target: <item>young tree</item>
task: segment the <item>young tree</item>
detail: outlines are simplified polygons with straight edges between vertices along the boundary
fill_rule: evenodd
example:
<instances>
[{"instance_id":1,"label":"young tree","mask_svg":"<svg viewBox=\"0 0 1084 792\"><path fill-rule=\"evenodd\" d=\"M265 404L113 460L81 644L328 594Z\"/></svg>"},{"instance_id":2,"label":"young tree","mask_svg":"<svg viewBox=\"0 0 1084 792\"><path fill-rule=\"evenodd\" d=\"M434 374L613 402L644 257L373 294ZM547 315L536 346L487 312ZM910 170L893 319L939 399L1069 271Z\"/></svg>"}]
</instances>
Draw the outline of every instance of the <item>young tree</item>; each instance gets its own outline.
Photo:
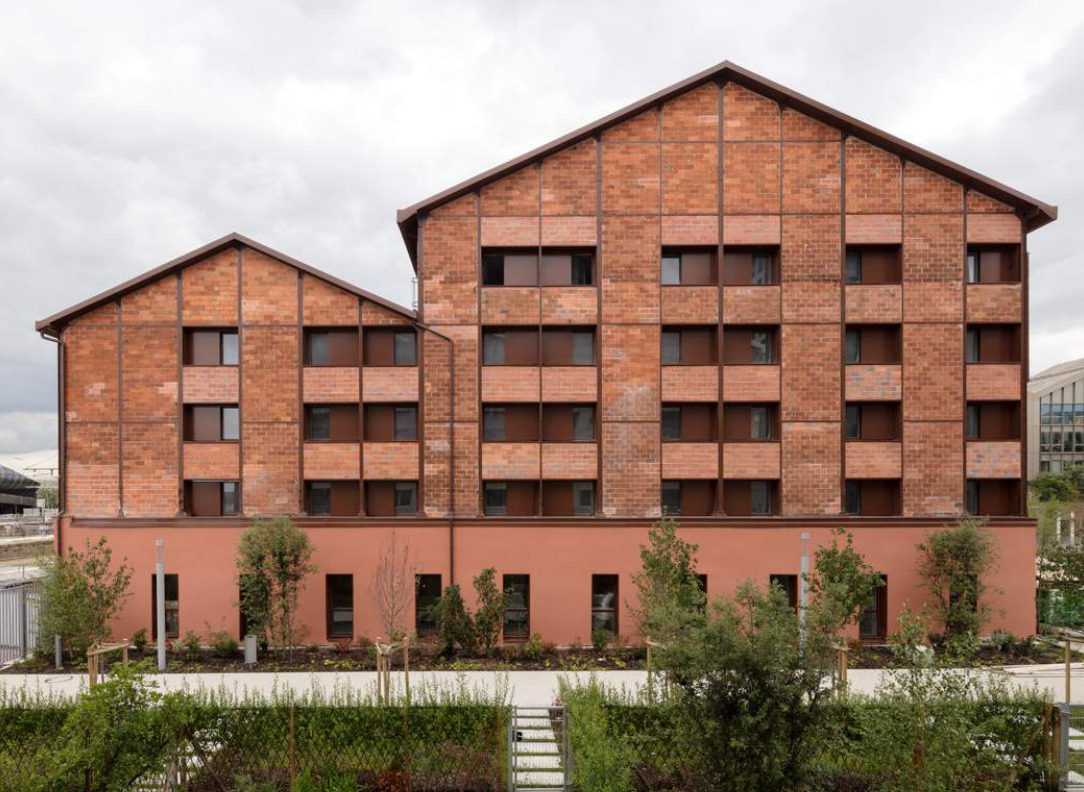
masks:
<instances>
[{"instance_id":1,"label":"young tree","mask_svg":"<svg viewBox=\"0 0 1084 792\"><path fill-rule=\"evenodd\" d=\"M639 607L630 609L641 636L664 645L681 645L673 640L703 622L706 598L696 574L696 561L697 545L689 543L677 536L678 522L671 517L665 516L649 530L648 544L640 547L641 569L631 577L639 595Z\"/></svg>"},{"instance_id":2,"label":"young tree","mask_svg":"<svg viewBox=\"0 0 1084 792\"><path fill-rule=\"evenodd\" d=\"M286 517L281 516L268 520L257 520L242 536L238 549L237 567L242 610L252 630L258 634L266 634L272 644L290 649L297 645L302 636L296 620L299 594L304 588L306 576L316 571L316 566L311 563L312 548L307 534Z\"/></svg>"},{"instance_id":3,"label":"young tree","mask_svg":"<svg viewBox=\"0 0 1084 792\"><path fill-rule=\"evenodd\" d=\"M111 624L127 597L132 570L124 561L113 567L112 552L104 536L94 544L87 540L84 552L79 552L69 547L64 556L42 559L44 574L40 582L41 610L41 625L40 634L44 650L50 651L54 635L60 635L69 652L77 656L84 655L91 645L111 638Z\"/></svg>"},{"instance_id":4,"label":"young tree","mask_svg":"<svg viewBox=\"0 0 1084 792\"><path fill-rule=\"evenodd\" d=\"M442 644L442 654L451 654L458 648L469 653L473 651L476 643L472 618L467 610L458 583L446 587L434 607L437 623L437 632Z\"/></svg>"},{"instance_id":5,"label":"young tree","mask_svg":"<svg viewBox=\"0 0 1084 792\"><path fill-rule=\"evenodd\" d=\"M487 655L491 653L498 641L503 628L508 596L497 587L495 580L496 568L490 567L481 571L473 581L478 603L474 616L474 634L482 651Z\"/></svg>"},{"instance_id":6,"label":"young tree","mask_svg":"<svg viewBox=\"0 0 1084 792\"><path fill-rule=\"evenodd\" d=\"M383 633L387 640L393 642L400 640L406 635L405 617L412 599L415 569L409 544L400 547L397 532L393 527L381 546L380 555L372 582L372 590Z\"/></svg>"},{"instance_id":7,"label":"young tree","mask_svg":"<svg viewBox=\"0 0 1084 792\"><path fill-rule=\"evenodd\" d=\"M962 519L953 526L947 526L931 534L918 546L919 556L918 563L919 571L931 595L934 614L943 626L945 639L976 637L990 616L989 606L982 601L986 586L984 579L997 561L997 546L986 528L985 520Z\"/></svg>"},{"instance_id":8,"label":"young tree","mask_svg":"<svg viewBox=\"0 0 1084 792\"><path fill-rule=\"evenodd\" d=\"M818 607L809 611L809 618L824 621L817 627L833 635L859 618L862 606L870 600L875 590L883 584L882 577L867 564L864 557L853 548L853 537L842 528L836 528L830 545L819 547L814 554L814 568L808 578L809 594L818 602ZM838 541L845 537L843 547Z\"/></svg>"}]
</instances>

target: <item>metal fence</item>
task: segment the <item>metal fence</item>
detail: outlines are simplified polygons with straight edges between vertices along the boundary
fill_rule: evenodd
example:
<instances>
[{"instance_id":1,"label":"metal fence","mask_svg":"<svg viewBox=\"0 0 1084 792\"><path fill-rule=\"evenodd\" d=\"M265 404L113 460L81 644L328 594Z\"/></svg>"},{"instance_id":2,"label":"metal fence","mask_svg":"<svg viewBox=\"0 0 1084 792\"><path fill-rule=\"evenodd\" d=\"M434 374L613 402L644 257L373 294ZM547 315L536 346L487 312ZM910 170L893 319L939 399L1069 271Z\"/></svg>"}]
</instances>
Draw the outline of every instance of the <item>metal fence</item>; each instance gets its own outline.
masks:
<instances>
[{"instance_id":1,"label":"metal fence","mask_svg":"<svg viewBox=\"0 0 1084 792\"><path fill-rule=\"evenodd\" d=\"M36 584L30 580L0 587L0 666L28 657L35 649L38 642L39 626L39 595Z\"/></svg>"}]
</instances>

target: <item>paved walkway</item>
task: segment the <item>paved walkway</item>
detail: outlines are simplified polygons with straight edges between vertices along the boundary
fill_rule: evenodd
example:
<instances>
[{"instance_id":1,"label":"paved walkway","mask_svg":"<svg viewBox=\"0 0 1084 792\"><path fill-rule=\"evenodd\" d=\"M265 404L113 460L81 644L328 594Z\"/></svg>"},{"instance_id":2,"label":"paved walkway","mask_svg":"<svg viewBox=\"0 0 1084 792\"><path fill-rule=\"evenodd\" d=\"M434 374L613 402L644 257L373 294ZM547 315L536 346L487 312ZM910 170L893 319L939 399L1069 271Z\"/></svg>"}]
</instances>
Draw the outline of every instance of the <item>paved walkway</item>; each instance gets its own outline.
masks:
<instances>
[{"instance_id":1,"label":"paved walkway","mask_svg":"<svg viewBox=\"0 0 1084 792\"><path fill-rule=\"evenodd\" d=\"M268 673L246 673L165 674L156 677L164 690L194 689L219 690L240 694L247 692L266 695L276 691L291 690L302 693L318 689L328 693L343 689L372 690L375 685L375 672ZM525 671L499 672L472 671L464 672L439 671L411 672L412 689L430 685L451 688L462 685L478 690L494 690L503 685L507 686L512 704L519 706L543 706L552 703L557 691L559 677L586 682L591 676L591 672ZM1036 686L1049 692L1056 701L1064 699L1064 665L1039 665L1009 667L974 672L1006 675L1013 684L1026 688ZM86 681L86 677L67 674L18 675L0 675L0 686L12 690L20 687L63 695L73 695ZM646 671L601 671L594 674L605 685L632 692L646 683ZM850 689L857 692L872 693L885 672L873 669L852 669L848 676ZM1072 668L1072 701L1084 704L1084 664L1074 664ZM402 672L393 672L394 685L400 684Z\"/></svg>"}]
</instances>

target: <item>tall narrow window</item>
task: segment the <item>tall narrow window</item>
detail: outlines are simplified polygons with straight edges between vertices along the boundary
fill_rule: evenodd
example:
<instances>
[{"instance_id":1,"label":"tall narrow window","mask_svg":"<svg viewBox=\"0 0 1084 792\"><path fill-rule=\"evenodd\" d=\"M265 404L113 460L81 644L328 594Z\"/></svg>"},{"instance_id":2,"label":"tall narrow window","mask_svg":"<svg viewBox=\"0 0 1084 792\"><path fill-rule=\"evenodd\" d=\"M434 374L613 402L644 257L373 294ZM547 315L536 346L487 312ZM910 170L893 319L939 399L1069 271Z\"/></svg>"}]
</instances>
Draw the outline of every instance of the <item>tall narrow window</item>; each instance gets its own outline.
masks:
<instances>
[{"instance_id":1,"label":"tall narrow window","mask_svg":"<svg viewBox=\"0 0 1084 792\"><path fill-rule=\"evenodd\" d=\"M589 254L573 254L571 262L571 285L580 286L588 286L593 284L593 257Z\"/></svg>"},{"instance_id":2,"label":"tall narrow window","mask_svg":"<svg viewBox=\"0 0 1084 792\"><path fill-rule=\"evenodd\" d=\"M662 409L662 423L661 427L662 437L663 441L680 441L682 436L681 427L681 416L682 410L680 406L664 406Z\"/></svg>"},{"instance_id":3,"label":"tall narrow window","mask_svg":"<svg viewBox=\"0 0 1084 792\"><path fill-rule=\"evenodd\" d=\"M309 498L308 511L310 515L318 516L331 515L332 493L332 486L330 482L310 482L308 486L309 488Z\"/></svg>"},{"instance_id":4,"label":"tall narrow window","mask_svg":"<svg viewBox=\"0 0 1084 792\"><path fill-rule=\"evenodd\" d=\"M179 575L166 573L164 577L165 627L165 634L167 638L175 638L180 636L179 621ZM153 573L150 577L151 587L151 640L157 640L157 577Z\"/></svg>"},{"instance_id":5,"label":"tall narrow window","mask_svg":"<svg viewBox=\"0 0 1084 792\"><path fill-rule=\"evenodd\" d=\"M976 283L980 282L979 263L979 255L977 251L969 251L967 254L967 261L966 265L967 271L967 283Z\"/></svg>"},{"instance_id":6,"label":"tall narrow window","mask_svg":"<svg viewBox=\"0 0 1084 792\"><path fill-rule=\"evenodd\" d=\"M772 425L769 408L764 406L755 406L750 408L750 435L752 440L767 440L771 439L771 434Z\"/></svg>"},{"instance_id":7,"label":"tall narrow window","mask_svg":"<svg viewBox=\"0 0 1084 792\"><path fill-rule=\"evenodd\" d=\"M221 365L238 365L239 359L239 353L238 334L235 332L222 332L220 342Z\"/></svg>"},{"instance_id":8,"label":"tall narrow window","mask_svg":"<svg viewBox=\"0 0 1084 792\"><path fill-rule=\"evenodd\" d=\"M750 508L751 514L756 516L769 515L772 513L771 485L769 481L750 481Z\"/></svg>"},{"instance_id":9,"label":"tall narrow window","mask_svg":"<svg viewBox=\"0 0 1084 792\"><path fill-rule=\"evenodd\" d=\"M753 254L751 274L751 285L769 285L773 283L772 262L772 255L767 252L757 252Z\"/></svg>"},{"instance_id":10,"label":"tall narrow window","mask_svg":"<svg viewBox=\"0 0 1084 792\"><path fill-rule=\"evenodd\" d=\"M307 424L308 428L307 439L312 440L331 440L331 408L324 406L311 406L307 408Z\"/></svg>"},{"instance_id":11,"label":"tall narrow window","mask_svg":"<svg viewBox=\"0 0 1084 792\"><path fill-rule=\"evenodd\" d=\"M417 440L417 408L412 406L394 407L394 436L396 441L413 441Z\"/></svg>"},{"instance_id":12,"label":"tall narrow window","mask_svg":"<svg viewBox=\"0 0 1084 792\"><path fill-rule=\"evenodd\" d=\"M845 433L846 439L861 439L861 409L859 405L855 404L849 404L846 406L845 421Z\"/></svg>"},{"instance_id":13,"label":"tall narrow window","mask_svg":"<svg viewBox=\"0 0 1084 792\"><path fill-rule=\"evenodd\" d=\"M965 354L967 363L976 363L980 362L980 346L979 331L974 328L969 328L966 333L966 339Z\"/></svg>"},{"instance_id":14,"label":"tall narrow window","mask_svg":"<svg viewBox=\"0 0 1084 792\"><path fill-rule=\"evenodd\" d=\"M861 336L859 331L855 329L849 329L845 331L845 363L850 364L857 364L861 362Z\"/></svg>"},{"instance_id":15,"label":"tall narrow window","mask_svg":"<svg viewBox=\"0 0 1084 792\"><path fill-rule=\"evenodd\" d=\"M419 638L436 634L437 628L437 615L436 610L442 591L442 579L440 574L415 574L415 620L416 632Z\"/></svg>"},{"instance_id":16,"label":"tall narrow window","mask_svg":"<svg viewBox=\"0 0 1084 792\"><path fill-rule=\"evenodd\" d=\"M411 515L417 513L417 483L412 481L410 482L396 482L394 487L395 507L395 514L400 516L405 515Z\"/></svg>"},{"instance_id":17,"label":"tall narrow window","mask_svg":"<svg viewBox=\"0 0 1084 792\"><path fill-rule=\"evenodd\" d=\"M575 365L592 365L595 363L594 352L594 332L580 331L572 333L572 363Z\"/></svg>"},{"instance_id":18,"label":"tall narrow window","mask_svg":"<svg viewBox=\"0 0 1084 792\"><path fill-rule=\"evenodd\" d=\"M967 411L966 434L967 439L979 439L981 434L980 427L980 408L979 404L967 404Z\"/></svg>"},{"instance_id":19,"label":"tall narrow window","mask_svg":"<svg viewBox=\"0 0 1084 792\"><path fill-rule=\"evenodd\" d=\"M353 576L349 574L327 574L326 579L327 638L352 638L354 633Z\"/></svg>"},{"instance_id":20,"label":"tall narrow window","mask_svg":"<svg viewBox=\"0 0 1084 792\"><path fill-rule=\"evenodd\" d=\"M577 481L572 483L573 507L574 514L577 516L589 516L593 515L595 510L594 505L595 483L590 481Z\"/></svg>"},{"instance_id":21,"label":"tall narrow window","mask_svg":"<svg viewBox=\"0 0 1084 792\"><path fill-rule=\"evenodd\" d=\"M769 584L780 589L784 593L787 598L788 605L792 608L797 609L799 602L799 584L798 575L792 574L771 574L769 577Z\"/></svg>"},{"instance_id":22,"label":"tall narrow window","mask_svg":"<svg viewBox=\"0 0 1084 792\"><path fill-rule=\"evenodd\" d=\"M662 364L675 365L681 363L681 333L677 331L663 331L661 335L661 360Z\"/></svg>"},{"instance_id":23,"label":"tall narrow window","mask_svg":"<svg viewBox=\"0 0 1084 792\"><path fill-rule=\"evenodd\" d=\"M507 514L508 490L507 482L498 482L488 481L484 483L484 511L486 515L493 516L502 516Z\"/></svg>"},{"instance_id":24,"label":"tall narrow window","mask_svg":"<svg viewBox=\"0 0 1084 792\"><path fill-rule=\"evenodd\" d=\"M527 639L530 635L529 605L530 601L530 580L529 575L521 574L507 574L503 576L504 590L507 596L507 602L503 632L505 640L514 639Z\"/></svg>"},{"instance_id":25,"label":"tall narrow window","mask_svg":"<svg viewBox=\"0 0 1084 792\"><path fill-rule=\"evenodd\" d=\"M681 281L681 259L679 255L663 255L661 262L661 279L662 285L680 285Z\"/></svg>"},{"instance_id":26,"label":"tall narrow window","mask_svg":"<svg viewBox=\"0 0 1084 792\"><path fill-rule=\"evenodd\" d=\"M312 331L307 334L306 344L307 354L307 363L310 365L330 365L331 359L330 349L331 351L330 334L327 332L320 332Z\"/></svg>"},{"instance_id":27,"label":"tall narrow window","mask_svg":"<svg viewBox=\"0 0 1084 792\"><path fill-rule=\"evenodd\" d=\"M661 505L665 514L670 515L680 515L681 511L681 485L679 481L662 481L661 501Z\"/></svg>"},{"instance_id":28,"label":"tall narrow window","mask_svg":"<svg viewBox=\"0 0 1084 792\"><path fill-rule=\"evenodd\" d=\"M597 574L592 576L592 614L591 625L592 633L598 630L604 630L614 635L618 633L618 576L610 574Z\"/></svg>"},{"instance_id":29,"label":"tall narrow window","mask_svg":"<svg viewBox=\"0 0 1084 792\"><path fill-rule=\"evenodd\" d=\"M222 515L237 515L240 511L240 486L238 482L229 481L221 483L221 511Z\"/></svg>"},{"instance_id":30,"label":"tall narrow window","mask_svg":"<svg viewBox=\"0 0 1084 792\"><path fill-rule=\"evenodd\" d=\"M752 362L758 364L767 364L772 363L772 352L771 335L765 331L754 331L751 335Z\"/></svg>"},{"instance_id":31,"label":"tall narrow window","mask_svg":"<svg viewBox=\"0 0 1084 792\"><path fill-rule=\"evenodd\" d=\"M595 440L595 429L594 420L595 410L593 406L577 406L572 408L573 426L573 437L574 441L587 442Z\"/></svg>"},{"instance_id":32,"label":"tall narrow window","mask_svg":"<svg viewBox=\"0 0 1084 792\"><path fill-rule=\"evenodd\" d=\"M505 362L506 337L504 332L486 332L483 337L483 363L486 365L503 365Z\"/></svg>"},{"instance_id":33,"label":"tall narrow window","mask_svg":"<svg viewBox=\"0 0 1084 792\"><path fill-rule=\"evenodd\" d=\"M858 481L847 481L845 487L845 512L850 515L857 515L861 514L861 483Z\"/></svg>"},{"instance_id":34,"label":"tall narrow window","mask_svg":"<svg viewBox=\"0 0 1084 792\"><path fill-rule=\"evenodd\" d=\"M232 407L223 407L221 414L221 440L239 440L239 408L234 406Z\"/></svg>"},{"instance_id":35,"label":"tall narrow window","mask_svg":"<svg viewBox=\"0 0 1084 792\"><path fill-rule=\"evenodd\" d=\"M503 407L494 407L488 406L483 408L483 432L484 440L490 442L497 442L504 441L506 436L506 409Z\"/></svg>"},{"instance_id":36,"label":"tall narrow window","mask_svg":"<svg viewBox=\"0 0 1084 792\"><path fill-rule=\"evenodd\" d=\"M504 257L502 254L490 253L483 254L483 285L487 286L504 285Z\"/></svg>"},{"instance_id":37,"label":"tall narrow window","mask_svg":"<svg viewBox=\"0 0 1084 792\"><path fill-rule=\"evenodd\" d=\"M860 252L856 250L850 250L846 252L845 271L845 279L847 284L858 284L862 282L862 257Z\"/></svg>"},{"instance_id":38,"label":"tall narrow window","mask_svg":"<svg viewBox=\"0 0 1084 792\"><path fill-rule=\"evenodd\" d=\"M966 483L966 502L965 506L966 510L969 515L978 515L980 510L979 499L979 482L975 480L968 480Z\"/></svg>"},{"instance_id":39,"label":"tall narrow window","mask_svg":"<svg viewBox=\"0 0 1084 792\"><path fill-rule=\"evenodd\" d=\"M416 333L407 331L409 332L396 332L394 336L394 361L395 365L411 366L416 365Z\"/></svg>"},{"instance_id":40,"label":"tall narrow window","mask_svg":"<svg viewBox=\"0 0 1084 792\"><path fill-rule=\"evenodd\" d=\"M863 604L860 614L859 625L859 637L866 639L882 639L886 637L887 619L887 577L882 575L880 584L871 594L870 599Z\"/></svg>"}]
</instances>

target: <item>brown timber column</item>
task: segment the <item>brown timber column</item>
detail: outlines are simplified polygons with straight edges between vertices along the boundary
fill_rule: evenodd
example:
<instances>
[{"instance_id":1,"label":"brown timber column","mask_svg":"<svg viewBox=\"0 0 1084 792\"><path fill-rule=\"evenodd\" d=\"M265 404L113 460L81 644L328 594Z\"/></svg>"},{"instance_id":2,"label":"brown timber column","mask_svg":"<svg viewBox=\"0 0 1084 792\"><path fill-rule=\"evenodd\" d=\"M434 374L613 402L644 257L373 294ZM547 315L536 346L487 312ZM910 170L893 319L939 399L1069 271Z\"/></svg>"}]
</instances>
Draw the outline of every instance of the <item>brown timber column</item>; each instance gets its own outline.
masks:
<instances>
[{"instance_id":1,"label":"brown timber column","mask_svg":"<svg viewBox=\"0 0 1084 792\"><path fill-rule=\"evenodd\" d=\"M724 480L724 441L723 428L725 403L723 399L724 385L724 360L722 356L724 341L724 195L724 101L725 80L717 83L716 109L717 115L717 255L716 260L717 294L717 340L716 359L718 380L717 389L717 439L718 466L714 510L716 514L725 515L725 506L723 502Z\"/></svg>"},{"instance_id":2,"label":"brown timber column","mask_svg":"<svg viewBox=\"0 0 1084 792\"><path fill-rule=\"evenodd\" d=\"M184 345L183 334L183 268L176 273L177 333L176 353L177 357L177 495L178 503L177 516L185 516L184 493L184 378L183 351Z\"/></svg>"},{"instance_id":3,"label":"brown timber column","mask_svg":"<svg viewBox=\"0 0 1084 792\"><path fill-rule=\"evenodd\" d=\"M297 394L298 432L298 455L297 468L298 480L297 484L298 514L306 515L305 500L304 450L304 404L303 389L304 367L304 272L297 270L297 351L298 355L297 364L298 371Z\"/></svg>"}]
</instances>

